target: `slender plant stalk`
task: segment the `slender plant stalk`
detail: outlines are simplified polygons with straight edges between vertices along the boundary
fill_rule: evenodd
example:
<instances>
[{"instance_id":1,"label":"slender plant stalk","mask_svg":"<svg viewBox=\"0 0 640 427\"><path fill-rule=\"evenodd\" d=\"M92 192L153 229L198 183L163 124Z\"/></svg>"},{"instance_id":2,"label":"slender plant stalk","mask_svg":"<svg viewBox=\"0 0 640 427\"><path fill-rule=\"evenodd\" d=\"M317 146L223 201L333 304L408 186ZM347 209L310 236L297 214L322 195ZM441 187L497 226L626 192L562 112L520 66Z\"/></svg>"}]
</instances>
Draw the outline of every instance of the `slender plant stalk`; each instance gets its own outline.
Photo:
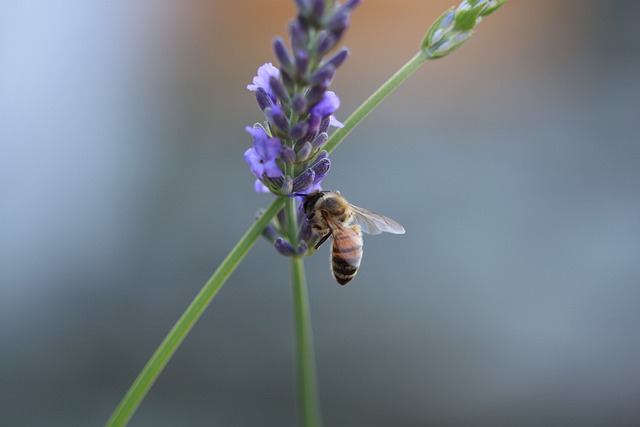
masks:
<instances>
[{"instance_id":1,"label":"slender plant stalk","mask_svg":"<svg viewBox=\"0 0 640 427\"><path fill-rule=\"evenodd\" d=\"M331 153L353 129L378 105L394 90L422 65L428 60L426 54L421 50L404 65L381 86L343 122L344 127L336 130L331 136L323 148Z\"/></svg>"},{"instance_id":2,"label":"slender plant stalk","mask_svg":"<svg viewBox=\"0 0 640 427\"><path fill-rule=\"evenodd\" d=\"M209 304L261 234L265 227L283 206L284 198L277 198L272 203L252 226L248 230L220 265L179 319L147 363L114 412L106 425L110 427L125 426L155 381L186 336Z\"/></svg>"},{"instance_id":3,"label":"slender plant stalk","mask_svg":"<svg viewBox=\"0 0 640 427\"><path fill-rule=\"evenodd\" d=\"M114 412L106 425L110 427L125 426L155 381L177 349L203 312L258 238L266 226L286 202L281 196L275 200L249 229L221 264L180 318L147 363ZM298 358L298 372L301 406L302 425L306 427L320 427L320 415L318 407L317 386L308 299L303 261L300 257L292 257L291 264L296 342ZM387 96L423 64L428 60L421 50L366 100L344 123L344 127L336 131L329 139L324 148L329 152L333 151L352 130ZM290 207L287 214L296 217ZM293 207L293 199L287 199Z\"/></svg>"},{"instance_id":4,"label":"slender plant stalk","mask_svg":"<svg viewBox=\"0 0 640 427\"><path fill-rule=\"evenodd\" d=\"M314 355L313 341L309 303L303 258L299 256L292 256L291 261L291 277L296 355L296 371L299 413L300 425L304 427L320 427L321 424L317 386L317 379ZM289 227L288 233L291 245L296 247L298 231L296 202L294 198L289 198L286 202L287 223Z\"/></svg>"},{"instance_id":5,"label":"slender plant stalk","mask_svg":"<svg viewBox=\"0 0 640 427\"><path fill-rule=\"evenodd\" d=\"M296 341L297 379L300 425L306 427L318 427L322 426L320 414L313 341L309 303L303 259L299 257L291 257L291 272L295 335Z\"/></svg>"}]
</instances>

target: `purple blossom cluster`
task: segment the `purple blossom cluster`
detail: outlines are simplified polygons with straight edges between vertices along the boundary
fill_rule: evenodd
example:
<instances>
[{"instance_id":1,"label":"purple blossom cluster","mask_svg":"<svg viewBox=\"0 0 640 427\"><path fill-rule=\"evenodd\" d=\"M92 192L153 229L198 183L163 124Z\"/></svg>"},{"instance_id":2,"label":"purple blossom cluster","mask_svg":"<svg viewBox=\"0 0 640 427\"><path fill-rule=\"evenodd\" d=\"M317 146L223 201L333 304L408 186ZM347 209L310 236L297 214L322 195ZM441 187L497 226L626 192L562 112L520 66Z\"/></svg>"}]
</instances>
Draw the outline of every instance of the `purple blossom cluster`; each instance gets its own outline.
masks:
<instances>
[{"instance_id":1,"label":"purple blossom cluster","mask_svg":"<svg viewBox=\"0 0 640 427\"><path fill-rule=\"evenodd\" d=\"M343 127L334 114L341 104L338 96L328 89L337 69L350 54L347 48L335 50L336 46L349 25L350 14L361 0L349 0L340 5L334 0L295 0L298 15L289 24L290 50L280 36L273 40L273 48L279 63L279 68L268 62L261 66L252 83L246 87L255 93L256 100L265 117L265 123L246 128L253 138L253 146L245 152L244 157L256 179L255 188L256 192L269 192L282 196L307 193L321 189L320 184L330 168L330 162L327 152L321 149L328 138L329 126Z\"/></svg>"}]
</instances>

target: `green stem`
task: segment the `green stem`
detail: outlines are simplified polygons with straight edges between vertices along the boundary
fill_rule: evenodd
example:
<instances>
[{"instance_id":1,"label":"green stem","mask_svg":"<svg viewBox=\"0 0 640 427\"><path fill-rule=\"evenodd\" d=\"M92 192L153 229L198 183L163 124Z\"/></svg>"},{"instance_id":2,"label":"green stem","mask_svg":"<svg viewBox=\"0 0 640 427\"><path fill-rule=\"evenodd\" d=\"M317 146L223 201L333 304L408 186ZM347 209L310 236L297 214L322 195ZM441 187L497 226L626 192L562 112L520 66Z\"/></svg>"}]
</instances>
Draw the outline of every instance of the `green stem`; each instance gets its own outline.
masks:
<instances>
[{"instance_id":1,"label":"green stem","mask_svg":"<svg viewBox=\"0 0 640 427\"><path fill-rule=\"evenodd\" d=\"M301 427L320 427L321 425L314 353L309 303L303 259L299 257L291 257L292 296L294 316L294 323L296 343L298 404L300 409L299 416Z\"/></svg>"},{"instance_id":2,"label":"green stem","mask_svg":"<svg viewBox=\"0 0 640 427\"><path fill-rule=\"evenodd\" d=\"M293 305L296 353L296 370L300 425L304 427L317 427L321 426L313 343L310 310L303 259L299 256L292 256L291 262L292 301ZM285 214L287 219L289 241L294 248L298 248L298 229L296 200L290 197L286 202Z\"/></svg>"},{"instance_id":3,"label":"green stem","mask_svg":"<svg viewBox=\"0 0 640 427\"><path fill-rule=\"evenodd\" d=\"M394 90L422 65L429 59L423 51L420 51L392 76L379 88L356 110L351 115L344 123L344 127L336 130L331 136L324 147L329 153L333 151L352 130L379 104Z\"/></svg>"},{"instance_id":4,"label":"green stem","mask_svg":"<svg viewBox=\"0 0 640 427\"><path fill-rule=\"evenodd\" d=\"M277 198L248 230L220 265L179 319L160 345L134 382L106 424L108 427L125 426L151 387L170 359L203 312L244 257L273 217L283 208L284 198Z\"/></svg>"}]
</instances>

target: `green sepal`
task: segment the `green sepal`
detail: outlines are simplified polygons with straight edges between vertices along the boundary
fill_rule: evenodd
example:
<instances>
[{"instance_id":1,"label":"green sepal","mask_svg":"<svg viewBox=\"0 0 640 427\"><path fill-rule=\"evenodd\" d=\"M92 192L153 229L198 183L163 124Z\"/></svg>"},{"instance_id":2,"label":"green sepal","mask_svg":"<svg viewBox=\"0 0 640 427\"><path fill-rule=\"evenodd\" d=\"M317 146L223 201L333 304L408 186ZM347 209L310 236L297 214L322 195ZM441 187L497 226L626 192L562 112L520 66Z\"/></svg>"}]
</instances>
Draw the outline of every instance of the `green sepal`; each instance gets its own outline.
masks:
<instances>
[{"instance_id":1,"label":"green sepal","mask_svg":"<svg viewBox=\"0 0 640 427\"><path fill-rule=\"evenodd\" d=\"M461 8L459 7L456 11L454 29L461 31L469 31L475 27L484 10L487 6L487 2L482 2L478 3L469 1L468 3L472 7L468 8Z\"/></svg>"}]
</instances>

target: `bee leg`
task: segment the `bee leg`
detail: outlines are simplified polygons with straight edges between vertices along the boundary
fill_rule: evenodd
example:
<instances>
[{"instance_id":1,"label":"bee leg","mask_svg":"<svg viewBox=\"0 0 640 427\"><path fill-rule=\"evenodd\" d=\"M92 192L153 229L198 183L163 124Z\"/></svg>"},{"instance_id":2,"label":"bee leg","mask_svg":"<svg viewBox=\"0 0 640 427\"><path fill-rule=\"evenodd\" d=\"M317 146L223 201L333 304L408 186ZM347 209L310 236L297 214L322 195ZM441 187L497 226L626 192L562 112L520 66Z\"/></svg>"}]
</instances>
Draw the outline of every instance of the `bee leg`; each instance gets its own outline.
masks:
<instances>
[{"instance_id":1,"label":"bee leg","mask_svg":"<svg viewBox=\"0 0 640 427\"><path fill-rule=\"evenodd\" d=\"M316 250L330 237L331 233L332 232L328 232L316 243L314 247Z\"/></svg>"}]
</instances>

